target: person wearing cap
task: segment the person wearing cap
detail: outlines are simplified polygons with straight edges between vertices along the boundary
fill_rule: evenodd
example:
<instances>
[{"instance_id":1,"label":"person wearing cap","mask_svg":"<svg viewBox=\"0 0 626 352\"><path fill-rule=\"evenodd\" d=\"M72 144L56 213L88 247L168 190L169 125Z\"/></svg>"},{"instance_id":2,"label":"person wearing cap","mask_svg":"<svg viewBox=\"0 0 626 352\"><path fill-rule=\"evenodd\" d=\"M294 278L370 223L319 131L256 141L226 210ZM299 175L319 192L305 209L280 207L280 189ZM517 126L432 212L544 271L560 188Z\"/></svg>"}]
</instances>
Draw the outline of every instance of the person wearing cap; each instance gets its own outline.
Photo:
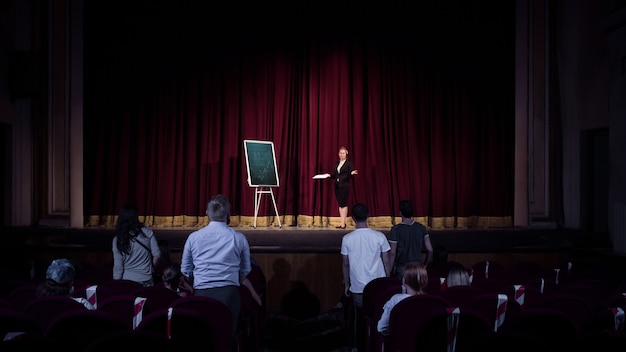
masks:
<instances>
[{"instance_id":1,"label":"person wearing cap","mask_svg":"<svg viewBox=\"0 0 626 352\"><path fill-rule=\"evenodd\" d=\"M74 266L67 258L62 258L53 260L46 270L46 279L39 284L36 293L37 296L67 296L84 305L87 309L92 310L96 309L85 297L74 297L72 296L74 289L74 281L76 273Z\"/></svg>"}]
</instances>

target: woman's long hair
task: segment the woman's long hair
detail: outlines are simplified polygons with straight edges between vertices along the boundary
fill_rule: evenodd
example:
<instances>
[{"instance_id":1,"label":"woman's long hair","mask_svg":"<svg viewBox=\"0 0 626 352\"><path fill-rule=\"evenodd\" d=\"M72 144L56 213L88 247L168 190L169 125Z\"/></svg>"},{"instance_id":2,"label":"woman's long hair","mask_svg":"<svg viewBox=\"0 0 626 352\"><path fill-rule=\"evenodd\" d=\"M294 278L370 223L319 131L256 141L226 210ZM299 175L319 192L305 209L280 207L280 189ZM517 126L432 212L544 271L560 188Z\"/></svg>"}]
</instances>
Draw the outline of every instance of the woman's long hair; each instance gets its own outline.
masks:
<instances>
[{"instance_id":1,"label":"woman's long hair","mask_svg":"<svg viewBox=\"0 0 626 352\"><path fill-rule=\"evenodd\" d=\"M418 294L422 294L424 290L428 283L428 273L426 268L421 264L417 262L410 262L406 263L403 269L403 283L408 286L412 288Z\"/></svg>"},{"instance_id":2,"label":"woman's long hair","mask_svg":"<svg viewBox=\"0 0 626 352\"><path fill-rule=\"evenodd\" d=\"M127 203L122 206L118 218L115 235L117 236L117 247L120 252L127 254L129 254L131 249L131 241L139 235L143 234L142 229L144 225L138 218L138 210L136 206Z\"/></svg>"}]
</instances>

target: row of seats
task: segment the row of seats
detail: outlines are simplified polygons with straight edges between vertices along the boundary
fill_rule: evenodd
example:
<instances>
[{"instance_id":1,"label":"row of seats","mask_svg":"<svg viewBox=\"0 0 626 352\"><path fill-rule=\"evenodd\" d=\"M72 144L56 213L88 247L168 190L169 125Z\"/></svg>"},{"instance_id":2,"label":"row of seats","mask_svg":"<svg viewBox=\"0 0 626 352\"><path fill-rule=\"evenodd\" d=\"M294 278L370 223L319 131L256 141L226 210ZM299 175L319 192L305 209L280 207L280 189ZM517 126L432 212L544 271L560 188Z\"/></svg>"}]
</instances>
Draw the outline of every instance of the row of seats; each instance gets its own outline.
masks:
<instances>
[{"instance_id":1,"label":"row of seats","mask_svg":"<svg viewBox=\"0 0 626 352\"><path fill-rule=\"evenodd\" d=\"M45 340L54 343L62 344L65 351L89 351L92 345L98 349L102 343L108 343L108 336L116 337L123 333L135 332L145 337L150 336L170 344L170 351L189 350L195 346L202 345L213 351L228 351L238 349L241 336L233 336L230 313L227 307L218 301L207 297L196 296L180 298L172 302L168 308L156 308L141 315L139 320L131 330L126 320L128 314L119 315L107 310L88 310L70 298L61 296L49 296L33 304L38 307L23 313L5 308L0 311L1 320L5 324L12 320L11 326L3 326L4 333L9 335L12 344L19 345L20 341L25 341L22 346L35 341ZM135 310L134 315L139 315Z\"/></svg>"},{"instance_id":2,"label":"row of seats","mask_svg":"<svg viewBox=\"0 0 626 352\"><path fill-rule=\"evenodd\" d=\"M557 284L553 276L545 278L541 276L552 272L544 270L533 263L524 263L510 269L493 262L488 264L490 274L477 276L476 272L487 273L487 261L468 268L474 274L471 286L445 287L445 266L429 270L429 281L434 283L427 288L426 294L405 299L393 308L390 319L390 336L384 336L376 331L376 325L382 313L382 306L392 295L401 292L401 280L391 277L375 279L366 286L363 295L363 310L365 321L366 351L456 350L488 350L488 344L505 343L522 346L533 342L538 350L561 350L564 346L577 347L579 343L600 336L607 337L607 341L619 343L626 339L623 328L626 305L626 286L620 278L619 268L613 268L600 265L573 273L571 264L564 267L565 273ZM523 335L524 344L516 340ZM513 272L525 275L506 275Z\"/></svg>"},{"instance_id":3,"label":"row of seats","mask_svg":"<svg viewBox=\"0 0 626 352\"><path fill-rule=\"evenodd\" d=\"M15 286L5 297L0 297L0 335L11 341L6 343L13 345L20 341L27 343L44 340L63 341L67 339L78 350L84 350L88 344L111 332L118 336L125 332L142 333L142 339L151 335L166 336L175 349L188 350L192 341L208 347L213 341L216 351L255 349L261 340L260 334L265 308L255 303L247 287L240 287L242 306L240 328L233 337L232 330L232 320L228 308L220 302L201 296L180 297L174 292L159 284L151 287L145 287L133 281L125 280L111 280L95 285L84 285L75 289L72 296L87 298L97 309L89 311L81 304L69 297L55 296L36 297L37 284L26 282ZM264 299L264 276L256 266L249 278L259 293Z\"/></svg>"}]
</instances>

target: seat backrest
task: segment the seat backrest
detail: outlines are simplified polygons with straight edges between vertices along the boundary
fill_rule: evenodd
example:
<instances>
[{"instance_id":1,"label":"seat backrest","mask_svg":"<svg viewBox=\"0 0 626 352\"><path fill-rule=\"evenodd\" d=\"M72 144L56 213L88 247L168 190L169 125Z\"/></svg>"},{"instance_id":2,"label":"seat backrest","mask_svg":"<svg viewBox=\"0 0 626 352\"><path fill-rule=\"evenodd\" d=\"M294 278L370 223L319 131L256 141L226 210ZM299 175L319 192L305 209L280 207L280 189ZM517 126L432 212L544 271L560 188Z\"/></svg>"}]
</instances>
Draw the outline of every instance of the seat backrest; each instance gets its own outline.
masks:
<instances>
[{"instance_id":1,"label":"seat backrest","mask_svg":"<svg viewBox=\"0 0 626 352\"><path fill-rule=\"evenodd\" d=\"M130 293L143 287L140 283L130 280L125 280L110 280L103 283L98 284L97 294L99 295L98 299L102 300L112 295L123 294Z\"/></svg>"},{"instance_id":2,"label":"seat backrest","mask_svg":"<svg viewBox=\"0 0 626 352\"><path fill-rule=\"evenodd\" d=\"M511 319L522 310L520 305L514 300L510 298L505 294L487 293L473 297L469 302L466 308L470 309L481 315L485 320L489 322L492 329L497 331L496 326L500 325L495 323L498 321L499 314L503 313L504 315L500 322L501 323L507 319ZM499 312L498 305L500 297L506 297L506 310Z\"/></svg>"},{"instance_id":3,"label":"seat backrest","mask_svg":"<svg viewBox=\"0 0 626 352\"><path fill-rule=\"evenodd\" d=\"M0 337L5 337L9 333L22 333L44 334L36 320L22 312L11 308L3 307L5 308L0 308Z\"/></svg>"},{"instance_id":4,"label":"seat backrest","mask_svg":"<svg viewBox=\"0 0 626 352\"><path fill-rule=\"evenodd\" d=\"M599 309L614 307L619 307L626 311L626 293L618 292L616 293L608 294L605 298L601 300L598 306Z\"/></svg>"},{"instance_id":5,"label":"seat backrest","mask_svg":"<svg viewBox=\"0 0 626 352\"><path fill-rule=\"evenodd\" d=\"M224 320L216 321L225 317L216 312L212 315L208 316L199 311L186 308L172 307L172 308L159 309L150 313L144 317L141 323L137 326L136 330L140 332L150 332L170 339L175 349L180 351L189 350L193 350L200 346L206 351L231 351L233 347L232 325L224 324ZM168 316L171 309L171 318ZM222 329L226 326L226 330Z\"/></svg>"},{"instance_id":6,"label":"seat backrest","mask_svg":"<svg viewBox=\"0 0 626 352\"><path fill-rule=\"evenodd\" d=\"M534 307L525 309L511 319L507 320L502 326L499 332L510 333L519 333L529 335L537 339L551 351L562 351L573 350L579 338L578 329L575 322L565 314L557 310L546 308Z\"/></svg>"},{"instance_id":7,"label":"seat backrest","mask_svg":"<svg viewBox=\"0 0 626 352\"><path fill-rule=\"evenodd\" d=\"M460 311L455 344L455 351L465 351L483 336L491 334L494 330L494 323L486 318L479 312L472 308L461 308Z\"/></svg>"},{"instance_id":8,"label":"seat backrest","mask_svg":"<svg viewBox=\"0 0 626 352\"><path fill-rule=\"evenodd\" d=\"M232 320L230 311L226 305L215 299L203 296L188 296L175 301L171 305L174 311L182 309L191 310L199 313L207 319L207 324L211 329L219 338L214 341L221 349L231 345L233 341Z\"/></svg>"},{"instance_id":9,"label":"seat backrest","mask_svg":"<svg viewBox=\"0 0 626 352\"><path fill-rule=\"evenodd\" d=\"M9 292L7 296L7 300L14 309L18 310L23 311L27 304L35 298L36 298L36 294L38 285L33 283L18 286L13 289Z\"/></svg>"},{"instance_id":10,"label":"seat backrest","mask_svg":"<svg viewBox=\"0 0 626 352\"><path fill-rule=\"evenodd\" d=\"M127 326L118 316L102 311L101 310L71 310L61 314L50 322L44 334L48 337L53 338L64 343L67 351L83 351L96 339L108 333L128 330Z\"/></svg>"},{"instance_id":11,"label":"seat backrest","mask_svg":"<svg viewBox=\"0 0 626 352\"><path fill-rule=\"evenodd\" d=\"M391 286L393 287L388 287L380 292L375 298L373 310L372 317L376 322L380 319L383 312L383 307L386 302L393 296L398 293L402 293L402 286Z\"/></svg>"},{"instance_id":12,"label":"seat backrest","mask_svg":"<svg viewBox=\"0 0 626 352\"><path fill-rule=\"evenodd\" d=\"M604 308L594 312L590 322L585 326L584 331L581 332L582 335L603 334L610 336L626 336L624 333L624 317L625 313L624 310L619 307L613 307L609 308Z\"/></svg>"},{"instance_id":13,"label":"seat backrest","mask_svg":"<svg viewBox=\"0 0 626 352\"><path fill-rule=\"evenodd\" d=\"M463 286L456 286L448 287L437 294L441 296L454 306L462 307L466 307L474 297L483 294L483 291L473 286L469 285Z\"/></svg>"},{"instance_id":14,"label":"seat backrest","mask_svg":"<svg viewBox=\"0 0 626 352\"><path fill-rule=\"evenodd\" d=\"M122 346L127 349L135 351L142 350L152 352L170 352L174 350L170 340L163 336L148 332L130 331L127 330L108 333L95 339L85 350L85 352L109 352L118 349Z\"/></svg>"},{"instance_id":15,"label":"seat backrest","mask_svg":"<svg viewBox=\"0 0 626 352\"><path fill-rule=\"evenodd\" d=\"M41 333L27 333L8 339L0 340L0 351L5 352L16 352L56 350L65 350L64 344L52 338L48 338Z\"/></svg>"},{"instance_id":16,"label":"seat backrest","mask_svg":"<svg viewBox=\"0 0 626 352\"><path fill-rule=\"evenodd\" d=\"M394 295L402 292L402 286L397 286L393 285L384 289L376 296L373 304L372 315L365 317L366 339L366 345L376 351L380 350L384 344L386 339L384 335L377 331L378 322L382 316L384 304Z\"/></svg>"},{"instance_id":17,"label":"seat backrest","mask_svg":"<svg viewBox=\"0 0 626 352\"><path fill-rule=\"evenodd\" d=\"M405 298L394 306L390 313L389 328L389 343L390 351L415 351L418 332L432 319L442 314L446 314L447 309L453 306L441 296L429 294L423 294Z\"/></svg>"},{"instance_id":18,"label":"seat backrest","mask_svg":"<svg viewBox=\"0 0 626 352\"><path fill-rule=\"evenodd\" d=\"M514 331L498 331L497 333L493 332L478 337L471 342L471 346L463 351L480 352L553 352L552 350L548 349L544 342L536 337L527 334L522 332Z\"/></svg>"},{"instance_id":19,"label":"seat backrest","mask_svg":"<svg viewBox=\"0 0 626 352\"><path fill-rule=\"evenodd\" d=\"M374 306L377 296L383 291L389 287L396 287L400 288L402 284L401 279L394 277L380 277L372 280L366 284L363 290L363 315L366 317L372 317L374 314Z\"/></svg>"},{"instance_id":20,"label":"seat backrest","mask_svg":"<svg viewBox=\"0 0 626 352\"><path fill-rule=\"evenodd\" d=\"M460 308L456 313L457 318L456 324L452 318L454 314L452 308L439 308L438 311L433 312L430 319L428 319L416 333L414 345L403 345L410 342L410 341L403 342L401 346L394 347L393 351L410 351L414 347L420 351L468 351L475 341L479 340L480 338L493 332L491 324L480 314L471 309L467 309Z\"/></svg>"},{"instance_id":21,"label":"seat backrest","mask_svg":"<svg viewBox=\"0 0 626 352\"><path fill-rule=\"evenodd\" d=\"M4 298L0 297L0 308L13 308L13 307L9 301Z\"/></svg>"},{"instance_id":22,"label":"seat backrest","mask_svg":"<svg viewBox=\"0 0 626 352\"><path fill-rule=\"evenodd\" d=\"M502 274L506 274L506 267L499 262L492 260L485 260L474 263L471 267L474 279L483 278L493 278L502 277Z\"/></svg>"},{"instance_id":23,"label":"seat backrest","mask_svg":"<svg viewBox=\"0 0 626 352\"><path fill-rule=\"evenodd\" d=\"M588 284L580 283L574 283L561 287L558 291L559 294L567 293L579 297L588 303L590 307L594 310L599 307L601 303L608 295L608 290L602 287L602 283L592 284L590 281Z\"/></svg>"},{"instance_id":24,"label":"seat backrest","mask_svg":"<svg viewBox=\"0 0 626 352\"><path fill-rule=\"evenodd\" d=\"M523 283L517 284L510 284L505 286L501 291L501 293L506 294L510 300L517 302L521 309L525 309L526 306L531 306L540 300L543 299L543 295L540 290L536 285L527 285Z\"/></svg>"},{"instance_id":25,"label":"seat backrest","mask_svg":"<svg viewBox=\"0 0 626 352\"><path fill-rule=\"evenodd\" d=\"M570 318L575 324L579 332L585 325L590 322L593 314L593 310L589 304L582 298L569 293L564 293L556 292L545 296L540 300L531 306L534 308L542 308L554 310L561 312Z\"/></svg>"},{"instance_id":26,"label":"seat backrest","mask_svg":"<svg viewBox=\"0 0 626 352\"><path fill-rule=\"evenodd\" d=\"M129 329L133 329L133 321L135 313L135 296L132 294L120 294L109 297L103 301L101 301L97 308L99 311L103 311L108 313L113 314L121 318L125 323Z\"/></svg>"},{"instance_id":27,"label":"seat backrest","mask_svg":"<svg viewBox=\"0 0 626 352\"><path fill-rule=\"evenodd\" d=\"M545 268L539 262L531 260L522 260L516 263L515 263L508 267L507 271L507 275L511 275L517 279L516 281L522 282L531 279L543 277L545 272Z\"/></svg>"},{"instance_id":28,"label":"seat backrest","mask_svg":"<svg viewBox=\"0 0 626 352\"><path fill-rule=\"evenodd\" d=\"M471 286L476 288L480 290L485 293L502 293L508 286L512 284L509 280L502 277L492 277L488 278L480 277L476 277L472 282Z\"/></svg>"},{"instance_id":29,"label":"seat backrest","mask_svg":"<svg viewBox=\"0 0 626 352\"><path fill-rule=\"evenodd\" d=\"M7 300L12 291L19 287L23 286L34 285L34 283L32 280L25 278L5 277L0 279L0 297Z\"/></svg>"},{"instance_id":30,"label":"seat backrest","mask_svg":"<svg viewBox=\"0 0 626 352\"><path fill-rule=\"evenodd\" d=\"M445 279L446 275L447 274L443 274L438 270L427 268L428 276L428 282L425 288L424 286L424 291L431 294L435 294L439 293L442 289L442 284L441 279ZM442 269L445 270L447 269Z\"/></svg>"},{"instance_id":31,"label":"seat backrest","mask_svg":"<svg viewBox=\"0 0 626 352\"><path fill-rule=\"evenodd\" d=\"M164 308L168 308L170 304L181 297L175 292L163 286L152 286L150 287L142 287L132 292L136 297L143 297L147 299L144 305L144 315L157 310Z\"/></svg>"},{"instance_id":32,"label":"seat backrest","mask_svg":"<svg viewBox=\"0 0 626 352\"><path fill-rule=\"evenodd\" d=\"M37 321L44 332L47 330L48 326L52 321L63 313L73 310L87 310L87 308L82 304L67 296L43 296L34 298L24 309L24 313Z\"/></svg>"}]
</instances>

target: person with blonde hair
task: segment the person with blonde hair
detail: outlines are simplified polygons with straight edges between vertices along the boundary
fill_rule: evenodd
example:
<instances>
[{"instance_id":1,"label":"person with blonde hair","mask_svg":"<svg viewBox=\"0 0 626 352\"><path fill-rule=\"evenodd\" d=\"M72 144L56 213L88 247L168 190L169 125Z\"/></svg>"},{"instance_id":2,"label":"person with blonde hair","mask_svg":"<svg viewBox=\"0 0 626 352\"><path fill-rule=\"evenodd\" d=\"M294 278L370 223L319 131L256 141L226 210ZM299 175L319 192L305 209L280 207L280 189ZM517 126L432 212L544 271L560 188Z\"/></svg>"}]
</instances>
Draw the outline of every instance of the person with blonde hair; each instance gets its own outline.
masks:
<instances>
[{"instance_id":1,"label":"person with blonde hair","mask_svg":"<svg viewBox=\"0 0 626 352\"><path fill-rule=\"evenodd\" d=\"M458 263L452 263L446 278L446 287L461 286L467 286L471 284L468 271L462 264Z\"/></svg>"},{"instance_id":2,"label":"person with blonde hair","mask_svg":"<svg viewBox=\"0 0 626 352\"><path fill-rule=\"evenodd\" d=\"M339 207L340 223L336 228L342 229L346 229L346 222L348 214L348 200L350 189L350 181L353 175L358 174L358 170L355 169L353 163L348 160L348 149L343 146L339 148L338 153L339 160L335 164L335 166L331 173L320 174L321 178L332 178L334 181L334 193Z\"/></svg>"},{"instance_id":3,"label":"person with blonde hair","mask_svg":"<svg viewBox=\"0 0 626 352\"><path fill-rule=\"evenodd\" d=\"M399 302L406 298L416 295L424 294L424 289L428 283L428 273L426 267L417 262L410 262L405 264L403 268L402 285L402 293L395 294L383 305L383 312L377 324L377 330L385 335L389 335L389 320L391 311L395 306Z\"/></svg>"}]
</instances>

